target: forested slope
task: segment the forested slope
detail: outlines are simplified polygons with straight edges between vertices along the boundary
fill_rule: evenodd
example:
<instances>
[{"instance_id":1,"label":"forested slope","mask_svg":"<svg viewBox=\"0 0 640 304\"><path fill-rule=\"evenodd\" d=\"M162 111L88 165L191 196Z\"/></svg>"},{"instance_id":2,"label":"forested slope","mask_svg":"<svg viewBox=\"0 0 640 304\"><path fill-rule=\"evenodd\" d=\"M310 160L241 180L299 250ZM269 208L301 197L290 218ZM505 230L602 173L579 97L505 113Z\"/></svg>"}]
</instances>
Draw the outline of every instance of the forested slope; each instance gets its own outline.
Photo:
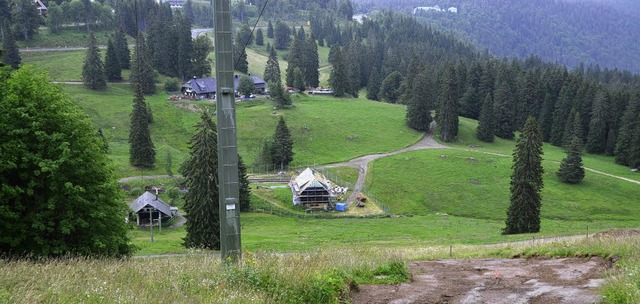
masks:
<instances>
[{"instance_id":1,"label":"forested slope","mask_svg":"<svg viewBox=\"0 0 640 304\"><path fill-rule=\"evenodd\" d=\"M582 63L586 65L597 64L603 67L626 69L636 72L640 71L640 46L637 42L640 37L640 18L636 15L638 4L620 0L612 1L596 0L607 5L584 1L565 1L543 0L518 1L500 0L432 0L427 2L410 0L373 2L368 0L356 0L358 10L368 11L381 8L390 8L412 14L415 7L438 5L443 8L456 7L459 12L417 11L416 15L419 19L456 32L499 57L507 56L523 58L534 54L547 61L560 63L573 67Z\"/></svg>"}]
</instances>

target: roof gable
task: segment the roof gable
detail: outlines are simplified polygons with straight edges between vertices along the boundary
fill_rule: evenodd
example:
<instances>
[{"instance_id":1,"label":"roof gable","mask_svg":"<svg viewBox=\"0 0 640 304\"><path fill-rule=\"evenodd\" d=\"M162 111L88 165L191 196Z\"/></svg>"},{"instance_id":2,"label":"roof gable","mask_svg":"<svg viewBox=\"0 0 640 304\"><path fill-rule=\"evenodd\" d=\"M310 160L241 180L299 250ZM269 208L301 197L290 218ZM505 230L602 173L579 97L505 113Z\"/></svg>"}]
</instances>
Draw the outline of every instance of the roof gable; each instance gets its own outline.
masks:
<instances>
[{"instance_id":1,"label":"roof gable","mask_svg":"<svg viewBox=\"0 0 640 304\"><path fill-rule=\"evenodd\" d=\"M137 213L141 210L147 206L151 206L168 216L172 216L171 210L171 206L160 199L156 195L149 192L145 192L135 200L129 205L130 209L135 213Z\"/></svg>"}]
</instances>

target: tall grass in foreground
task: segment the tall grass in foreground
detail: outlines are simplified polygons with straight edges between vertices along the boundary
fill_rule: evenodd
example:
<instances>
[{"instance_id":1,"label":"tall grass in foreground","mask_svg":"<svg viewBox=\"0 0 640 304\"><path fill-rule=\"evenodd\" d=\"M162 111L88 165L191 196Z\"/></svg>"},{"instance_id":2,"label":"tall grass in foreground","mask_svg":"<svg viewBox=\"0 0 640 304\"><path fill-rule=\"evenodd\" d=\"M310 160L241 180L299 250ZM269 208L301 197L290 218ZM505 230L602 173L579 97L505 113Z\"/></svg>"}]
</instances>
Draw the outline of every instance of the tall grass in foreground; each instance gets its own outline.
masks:
<instances>
[{"instance_id":1,"label":"tall grass in foreground","mask_svg":"<svg viewBox=\"0 0 640 304\"><path fill-rule=\"evenodd\" d=\"M348 301L348 293L362 283L384 283L391 284L408 281L409 274L403 261L446 258L529 257L580 257L598 255L607 259L622 257L606 275L606 282L600 290L605 303L640 303L640 231L632 234L611 233L604 236L555 241L543 244L524 242L491 245L457 246L450 253L448 245L392 251L383 249L349 250L314 253L284 254L264 253L246 253L238 265L221 263L219 256L201 254L156 258L142 258L122 260L81 258L33 261L25 260L3 260L0 269L0 303L249 303L335 303Z\"/></svg>"},{"instance_id":2,"label":"tall grass in foreground","mask_svg":"<svg viewBox=\"0 0 640 304\"><path fill-rule=\"evenodd\" d=\"M237 265L221 263L218 255L194 255L158 258L146 258L122 260L78 258L39 261L15 260L4 261L0 267L0 303L222 303L336 303L346 300L351 289L359 283L371 282L394 283L408 281L407 268L399 256L391 252L346 251L302 254L245 253L244 257Z\"/></svg>"}]
</instances>

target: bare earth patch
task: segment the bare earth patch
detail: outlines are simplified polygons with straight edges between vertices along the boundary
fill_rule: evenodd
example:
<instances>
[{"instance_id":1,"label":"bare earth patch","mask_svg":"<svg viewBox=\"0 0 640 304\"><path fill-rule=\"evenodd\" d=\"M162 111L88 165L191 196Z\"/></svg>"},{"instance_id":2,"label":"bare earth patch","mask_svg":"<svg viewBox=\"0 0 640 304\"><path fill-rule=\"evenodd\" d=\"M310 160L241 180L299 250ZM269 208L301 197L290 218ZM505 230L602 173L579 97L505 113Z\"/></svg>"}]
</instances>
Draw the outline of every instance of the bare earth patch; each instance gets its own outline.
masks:
<instances>
[{"instance_id":1,"label":"bare earth patch","mask_svg":"<svg viewBox=\"0 0 640 304\"><path fill-rule=\"evenodd\" d=\"M396 285L361 285L358 292L352 292L351 299L353 303L392 303L396 304L413 303L503 303L507 304L530 303L598 303L600 299L595 290L604 282L603 273L610 263L599 257L585 258L537 259L489 259L445 260L410 262L408 266L413 279L411 283Z\"/></svg>"}]
</instances>

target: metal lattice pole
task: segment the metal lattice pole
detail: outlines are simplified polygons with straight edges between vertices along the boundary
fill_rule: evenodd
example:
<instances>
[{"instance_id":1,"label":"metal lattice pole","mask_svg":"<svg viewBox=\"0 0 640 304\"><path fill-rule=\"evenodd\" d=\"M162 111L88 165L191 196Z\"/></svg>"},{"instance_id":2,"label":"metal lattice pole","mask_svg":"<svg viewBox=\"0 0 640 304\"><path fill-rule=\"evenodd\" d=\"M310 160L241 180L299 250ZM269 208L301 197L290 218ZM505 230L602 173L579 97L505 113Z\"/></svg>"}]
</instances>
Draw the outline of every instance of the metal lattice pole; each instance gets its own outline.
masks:
<instances>
[{"instance_id":1,"label":"metal lattice pole","mask_svg":"<svg viewBox=\"0 0 640 304\"><path fill-rule=\"evenodd\" d=\"M230 5L230 0L214 0L215 47L216 83L216 96L218 131L218 171L219 193L220 228L221 256L223 261L231 260L235 261L241 257L240 219L237 145L234 95L234 67L232 54L233 50Z\"/></svg>"}]
</instances>

